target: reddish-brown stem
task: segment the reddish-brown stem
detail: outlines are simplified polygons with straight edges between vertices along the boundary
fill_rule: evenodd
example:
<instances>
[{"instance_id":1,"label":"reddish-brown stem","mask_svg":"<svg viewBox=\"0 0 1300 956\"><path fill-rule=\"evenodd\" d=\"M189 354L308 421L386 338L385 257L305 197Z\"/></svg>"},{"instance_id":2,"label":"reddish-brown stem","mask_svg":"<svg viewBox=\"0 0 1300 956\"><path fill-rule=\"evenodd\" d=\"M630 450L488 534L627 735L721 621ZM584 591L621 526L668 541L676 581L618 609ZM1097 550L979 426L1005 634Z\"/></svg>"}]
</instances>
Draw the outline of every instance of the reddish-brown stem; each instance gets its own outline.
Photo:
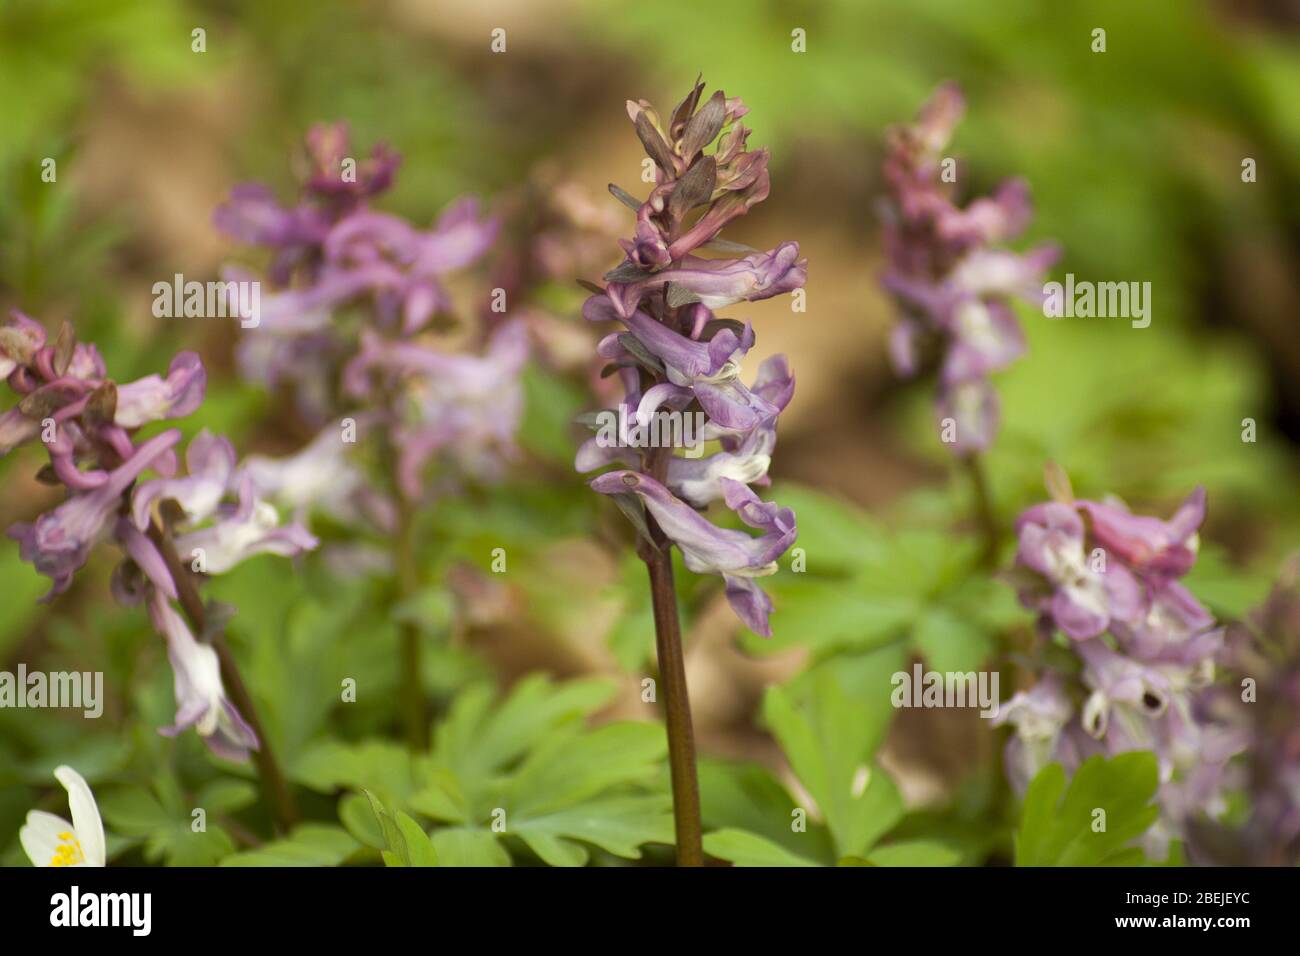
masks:
<instances>
[{"instance_id":1,"label":"reddish-brown stem","mask_svg":"<svg viewBox=\"0 0 1300 956\"><path fill-rule=\"evenodd\" d=\"M637 551L647 566L650 581L659 673L667 732L678 866L703 866L701 813L694 740L674 579L670 543L651 515L647 514L647 522L655 547L642 540ZM646 455L646 470L657 480L663 482L672 448L652 448Z\"/></svg>"}]
</instances>

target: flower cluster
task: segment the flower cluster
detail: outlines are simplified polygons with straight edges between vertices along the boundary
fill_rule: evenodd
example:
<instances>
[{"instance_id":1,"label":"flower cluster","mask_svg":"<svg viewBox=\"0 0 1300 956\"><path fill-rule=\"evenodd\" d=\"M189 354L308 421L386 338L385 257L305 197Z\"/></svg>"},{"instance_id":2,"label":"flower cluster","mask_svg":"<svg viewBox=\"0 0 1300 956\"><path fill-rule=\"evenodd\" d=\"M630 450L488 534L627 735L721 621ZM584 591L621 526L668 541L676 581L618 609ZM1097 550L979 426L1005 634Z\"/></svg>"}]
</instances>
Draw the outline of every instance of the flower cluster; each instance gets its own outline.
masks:
<instances>
[{"instance_id":1,"label":"flower cluster","mask_svg":"<svg viewBox=\"0 0 1300 956\"><path fill-rule=\"evenodd\" d=\"M1300 701L1300 554L1288 560L1266 600L1243 620L1229 626L1225 665L1235 678L1207 695L1202 708L1207 718L1236 729L1246 739L1247 756L1241 782L1250 795L1250 816L1237 827L1202 820L1193 826L1189 848L1195 861L1219 865L1295 866L1300 863Z\"/></svg>"},{"instance_id":2,"label":"flower cluster","mask_svg":"<svg viewBox=\"0 0 1300 956\"><path fill-rule=\"evenodd\" d=\"M204 433L193 439L186 453L189 477L179 477L176 450L182 434L174 428L137 443L134 432L151 422L188 416L202 403L206 385L205 370L196 354L177 354L166 376L152 375L120 386L111 379L95 346L77 342L67 323L50 343L43 326L17 311L0 330L0 371L21 400L0 418L0 456L21 444L40 439L51 459L40 475L43 481L66 488L66 500L29 523L16 523L7 533L18 542L21 556L54 582L44 601L66 591L98 542L113 539L128 557L114 572L113 594L125 604L146 603L153 625L166 640L175 679L177 715L171 734L193 725L216 754L242 760L259 741L225 696L215 649L197 639L172 605L178 598L177 584L155 539L159 530L181 531L174 544L198 572L223 573L251 555L267 552L293 556L315 546L315 540L299 526L281 527L275 507L259 499L248 476L235 468L235 452L227 440ZM173 524L161 515L159 506L168 499L179 503L184 518ZM163 477L139 483L146 471Z\"/></svg>"},{"instance_id":3,"label":"flower cluster","mask_svg":"<svg viewBox=\"0 0 1300 956\"><path fill-rule=\"evenodd\" d=\"M578 453L575 467L585 473L614 463L628 466L594 478L591 488L627 503L638 499L663 534L680 548L689 570L722 575L731 607L751 630L769 636L771 602L754 579L776 572L776 560L796 539L794 513L759 499L748 485L765 485L775 441L777 417L792 397L794 380L783 355L763 362L751 387L741 381L741 362L756 340L750 324L714 317L715 310L743 301L766 299L804 286L807 266L792 241L762 253L718 239L719 230L768 196L767 150L747 150L748 131L739 121L748 108L720 91L702 102L703 84L699 82L665 120L645 101L627 103L630 119L656 170L656 184L643 203L614 186L610 190L636 213L635 235L621 242L626 256L583 306L588 321L620 323L624 330L610 333L598 344L597 353L620 378L626 392L615 414L619 425L587 440ZM643 434L660 417L699 415L703 424L691 441L645 442ZM698 511L720 500L760 536L717 527ZM719 441L719 451L704 457L677 456L672 449ZM752 253L738 258L704 258L693 253L706 250Z\"/></svg>"},{"instance_id":4,"label":"flower cluster","mask_svg":"<svg viewBox=\"0 0 1300 956\"><path fill-rule=\"evenodd\" d=\"M497 236L498 222L482 217L475 199L461 199L448 208L428 231L371 207L368 202L391 186L400 158L382 145L359 163L350 156L348 131L340 124L312 128L306 139L307 167L298 204L282 207L268 187L252 183L236 187L213 217L218 228L235 239L271 250L267 276L276 291L263 298L258 326L246 332L238 351L242 374L269 387L289 386L306 421L321 429L318 439L293 458L282 462L260 459L254 472L261 490L280 501L322 505L344 519L364 512L382 526L391 522L391 508L376 500L346 454L341 419L384 436L397 456L398 491L410 499L421 493L425 468L439 452L455 464L457 475L494 479L514 451L513 436L522 412L520 373L528 354L527 329L519 320L496 323L481 350L450 349L448 334L434 329L434 318L452 316L452 300L443 278L480 260ZM226 269L226 279L251 279L247 270Z\"/></svg>"},{"instance_id":5,"label":"flower cluster","mask_svg":"<svg viewBox=\"0 0 1300 956\"><path fill-rule=\"evenodd\" d=\"M1070 772L1089 756L1149 748L1157 754L1160 769L1162 818L1148 836L1150 850L1158 853L1172 836L1185 837L1187 822L1198 813L1222 814L1230 760L1243 746L1242 736L1202 717L1202 698L1224 649L1224 630L1179 579L1193 567L1198 551L1198 530L1205 513L1205 490L1197 488L1168 521L1133 513L1119 501L1074 500L1063 475L1053 471L1048 478L1057 498L1030 508L1019 517L1016 565L1009 575L1022 604L1038 613L1038 630L1045 640L1060 631L1070 652L1067 666L1047 665L1033 689L1018 693L1002 706L997 721L1016 726L1006 754L1008 774L1019 790L1046 762L1059 762Z\"/></svg>"},{"instance_id":6,"label":"flower cluster","mask_svg":"<svg viewBox=\"0 0 1300 956\"><path fill-rule=\"evenodd\" d=\"M1025 350L1024 336L1008 300L1017 297L1041 303L1043 274L1059 255L1055 247L1047 244L1020 255L1003 246L1023 232L1033 215L1026 182L1013 179L962 207L955 203L956 161L942 155L965 108L962 94L954 85L942 85L921 109L914 124L890 129L883 174L890 194L882 213L888 268L882 280L903 314L891 333L890 354L898 373L911 378L926 364L938 367L937 418L955 425L950 443L957 456L965 457L989 448L999 428L999 398L988 377L1018 359Z\"/></svg>"}]
</instances>

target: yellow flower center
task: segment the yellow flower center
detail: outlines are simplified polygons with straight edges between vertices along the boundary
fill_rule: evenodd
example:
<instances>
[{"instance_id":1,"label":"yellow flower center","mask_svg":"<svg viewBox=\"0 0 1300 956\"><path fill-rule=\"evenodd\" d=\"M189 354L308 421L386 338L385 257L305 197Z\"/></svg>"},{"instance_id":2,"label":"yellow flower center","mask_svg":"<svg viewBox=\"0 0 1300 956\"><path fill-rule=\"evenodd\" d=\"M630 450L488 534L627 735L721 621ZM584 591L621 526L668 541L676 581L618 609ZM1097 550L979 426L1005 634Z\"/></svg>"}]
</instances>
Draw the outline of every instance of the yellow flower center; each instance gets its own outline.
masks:
<instances>
[{"instance_id":1,"label":"yellow flower center","mask_svg":"<svg viewBox=\"0 0 1300 956\"><path fill-rule=\"evenodd\" d=\"M85 857L78 839L73 832L63 832L56 835L61 842L50 861L50 865L54 867L69 866L84 862Z\"/></svg>"}]
</instances>

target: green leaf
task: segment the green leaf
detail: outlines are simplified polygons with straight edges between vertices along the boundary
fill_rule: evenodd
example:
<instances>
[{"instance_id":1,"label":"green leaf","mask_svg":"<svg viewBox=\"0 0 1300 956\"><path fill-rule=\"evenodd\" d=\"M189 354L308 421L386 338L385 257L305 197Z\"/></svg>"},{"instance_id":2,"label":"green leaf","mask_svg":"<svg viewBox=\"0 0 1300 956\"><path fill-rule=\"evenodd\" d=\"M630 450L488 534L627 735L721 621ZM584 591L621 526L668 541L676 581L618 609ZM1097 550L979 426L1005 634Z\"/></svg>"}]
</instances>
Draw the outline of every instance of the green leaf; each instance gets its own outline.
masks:
<instances>
[{"instance_id":1,"label":"green leaf","mask_svg":"<svg viewBox=\"0 0 1300 956\"><path fill-rule=\"evenodd\" d=\"M507 814L508 829L522 840L550 866L577 866L587 862L587 851L572 841L592 844L616 856L631 859L640 858L640 846L647 843L672 844L674 839L671 799L663 794L598 797L577 802L567 808L514 820Z\"/></svg>"},{"instance_id":2,"label":"green leaf","mask_svg":"<svg viewBox=\"0 0 1300 956\"><path fill-rule=\"evenodd\" d=\"M815 677L812 696L802 708L797 708L786 690L772 687L764 699L764 717L782 746L796 775L816 802L833 837L837 856L862 856L903 816L902 798L890 777L873 762L873 755L881 741L887 721L874 720L871 707L859 700L850 700L833 671L823 668Z\"/></svg>"},{"instance_id":3,"label":"green leaf","mask_svg":"<svg viewBox=\"0 0 1300 956\"><path fill-rule=\"evenodd\" d=\"M866 859L875 866L942 867L954 866L961 860L961 853L953 848L939 842L920 840L895 843L874 848Z\"/></svg>"},{"instance_id":4,"label":"green leaf","mask_svg":"<svg viewBox=\"0 0 1300 956\"><path fill-rule=\"evenodd\" d=\"M363 790L363 794L369 802L374 815L378 822L383 839L383 847L382 856L387 866L411 866L411 855L404 832L397 822L393 814L375 794L368 790Z\"/></svg>"},{"instance_id":5,"label":"green leaf","mask_svg":"<svg viewBox=\"0 0 1300 956\"><path fill-rule=\"evenodd\" d=\"M597 680L574 681L558 686L543 675L533 675L521 681L498 707L492 708L493 690L489 685L480 685L466 690L458 695L447 718L436 730L432 755L436 761L449 767L464 781L472 783L507 766L561 727L577 723L601 707L613 695L614 687L609 681Z\"/></svg>"},{"instance_id":6,"label":"green leaf","mask_svg":"<svg viewBox=\"0 0 1300 956\"><path fill-rule=\"evenodd\" d=\"M198 792L195 805L203 808L209 813L227 814L236 812L254 804L258 797L257 787L250 782L227 777L223 777L214 780L203 786Z\"/></svg>"},{"instance_id":7,"label":"green leaf","mask_svg":"<svg viewBox=\"0 0 1300 956\"><path fill-rule=\"evenodd\" d=\"M533 817L583 802L615 785L635 782L644 783L655 776L666 753L666 738L662 726L639 722L622 722L603 726L582 734L557 734L534 750L512 781L507 793L507 807L521 817Z\"/></svg>"},{"instance_id":8,"label":"green leaf","mask_svg":"<svg viewBox=\"0 0 1300 956\"><path fill-rule=\"evenodd\" d=\"M433 848L441 865L447 867L509 867L512 863L510 856L492 832L483 829L458 827L436 829L431 836Z\"/></svg>"},{"instance_id":9,"label":"green leaf","mask_svg":"<svg viewBox=\"0 0 1300 956\"><path fill-rule=\"evenodd\" d=\"M221 866L302 867L338 866L361 847L354 838L337 826L321 824L303 824L295 829L289 836L266 844L257 849L234 854L221 861Z\"/></svg>"},{"instance_id":10,"label":"green leaf","mask_svg":"<svg viewBox=\"0 0 1300 956\"><path fill-rule=\"evenodd\" d=\"M425 830L411 816L399 810L396 814L396 824L404 840L406 851L407 865L414 867L431 867L439 865L434 846Z\"/></svg>"},{"instance_id":11,"label":"green leaf","mask_svg":"<svg viewBox=\"0 0 1300 956\"><path fill-rule=\"evenodd\" d=\"M1048 765L1033 778L1026 793L1020 826L1014 843L1017 866L1072 866L1131 865L1142 862L1142 851L1128 846L1156 821L1160 809L1152 802L1159 784L1156 756L1148 751L1134 751L1108 759L1096 755L1083 763L1066 789L1065 772L1059 764Z\"/></svg>"},{"instance_id":12,"label":"green leaf","mask_svg":"<svg viewBox=\"0 0 1300 956\"><path fill-rule=\"evenodd\" d=\"M710 856L731 862L736 866L755 867L804 867L819 866L817 862L795 854L766 838L741 829L724 829L703 836L704 851Z\"/></svg>"},{"instance_id":13,"label":"green leaf","mask_svg":"<svg viewBox=\"0 0 1300 956\"><path fill-rule=\"evenodd\" d=\"M939 672L969 672L977 670L987 659L993 648L993 635L969 618L960 616L944 606L935 606L924 611L917 620L913 634L913 643L925 657L930 669Z\"/></svg>"},{"instance_id":14,"label":"green leaf","mask_svg":"<svg viewBox=\"0 0 1300 956\"><path fill-rule=\"evenodd\" d=\"M212 819L212 809L204 807L203 830L194 830L196 819L186 807L169 809L152 794L142 789L132 788L111 791L101 796L97 803L109 830L143 844L142 853L149 862L165 861L169 866L211 866L235 850L229 834Z\"/></svg>"}]
</instances>

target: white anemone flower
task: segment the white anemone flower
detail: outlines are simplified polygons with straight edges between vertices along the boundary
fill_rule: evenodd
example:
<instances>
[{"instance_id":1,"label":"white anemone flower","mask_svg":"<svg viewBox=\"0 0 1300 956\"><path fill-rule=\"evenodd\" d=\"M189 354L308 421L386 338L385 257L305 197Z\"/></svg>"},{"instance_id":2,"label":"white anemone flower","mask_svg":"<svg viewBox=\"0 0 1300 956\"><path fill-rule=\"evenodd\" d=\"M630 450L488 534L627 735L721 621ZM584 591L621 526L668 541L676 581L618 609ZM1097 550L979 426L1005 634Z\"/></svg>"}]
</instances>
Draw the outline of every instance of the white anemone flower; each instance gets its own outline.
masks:
<instances>
[{"instance_id":1,"label":"white anemone flower","mask_svg":"<svg viewBox=\"0 0 1300 956\"><path fill-rule=\"evenodd\" d=\"M54 775L68 792L72 824L54 814L37 810L30 811L19 835L21 845L35 867L86 866L106 866L106 847L103 826L94 796L84 778L70 767L64 765L56 768Z\"/></svg>"}]
</instances>

